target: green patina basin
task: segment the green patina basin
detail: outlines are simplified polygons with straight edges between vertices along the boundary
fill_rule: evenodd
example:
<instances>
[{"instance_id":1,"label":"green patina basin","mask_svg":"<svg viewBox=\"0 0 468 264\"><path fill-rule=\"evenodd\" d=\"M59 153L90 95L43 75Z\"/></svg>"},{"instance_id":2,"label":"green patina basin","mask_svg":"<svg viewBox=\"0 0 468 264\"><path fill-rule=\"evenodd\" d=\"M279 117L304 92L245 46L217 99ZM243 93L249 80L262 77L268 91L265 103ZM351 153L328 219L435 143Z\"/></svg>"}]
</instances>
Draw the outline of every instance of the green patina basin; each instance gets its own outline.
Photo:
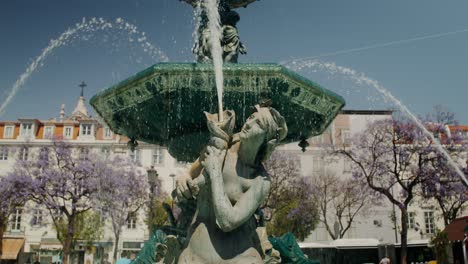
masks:
<instances>
[{"instance_id":1,"label":"green patina basin","mask_svg":"<svg viewBox=\"0 0 468 264\"><path fill-rule=\"evenodd\" d=\"M198 156L199 152L207 141L208 135L205 118L203 111L216 113L218 108L214 74L212 64L184 63L159 63L95 95L89 102L115 133L135 139L168 147L170 154L179 160L192 161ZM306 79L278 64L224 64L224 92L223 97L224 109L234 110L236 114L236 126L239 130L245 120L253 111L252 106L270 99L273 106L285 117L289 130L285 143L305 139L322 133L345 104L344 98Z\"/></svg>"}]
</instances>

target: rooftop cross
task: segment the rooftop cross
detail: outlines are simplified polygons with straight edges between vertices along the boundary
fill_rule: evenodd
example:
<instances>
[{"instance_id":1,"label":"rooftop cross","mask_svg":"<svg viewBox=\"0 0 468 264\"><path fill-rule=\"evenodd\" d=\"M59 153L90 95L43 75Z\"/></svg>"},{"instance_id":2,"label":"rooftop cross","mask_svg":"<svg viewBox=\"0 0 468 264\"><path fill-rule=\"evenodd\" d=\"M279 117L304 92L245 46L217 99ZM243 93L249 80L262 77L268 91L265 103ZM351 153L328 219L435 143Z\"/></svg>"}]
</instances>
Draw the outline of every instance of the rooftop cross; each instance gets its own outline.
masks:
<instances>
[{"instance_id":1,"label":"rooftop cross","mask_svg":"<svg viewBox=\"0 0 468 264\"><path fill-rule=\"evenodd\" d=\"M72 118L81 117L79 118L85 117L89 117L88 114L84 101L85 101L84 96L84 88L88 85L83 81L78 85L81 89L81 93L76 106L72 114Z\"/></svg>"},{"instance_id":2,"label":"rooftop cross","mask_svg":"<svg viewBox=\"0 0 468 264\"><path fill-rule=\"evenodd\" d=\"M83 80L79 85L79 86L81 89L81 91L80 96L83 97L84 95L84 89L87 85Z\"/></svg>"}]
</instances>

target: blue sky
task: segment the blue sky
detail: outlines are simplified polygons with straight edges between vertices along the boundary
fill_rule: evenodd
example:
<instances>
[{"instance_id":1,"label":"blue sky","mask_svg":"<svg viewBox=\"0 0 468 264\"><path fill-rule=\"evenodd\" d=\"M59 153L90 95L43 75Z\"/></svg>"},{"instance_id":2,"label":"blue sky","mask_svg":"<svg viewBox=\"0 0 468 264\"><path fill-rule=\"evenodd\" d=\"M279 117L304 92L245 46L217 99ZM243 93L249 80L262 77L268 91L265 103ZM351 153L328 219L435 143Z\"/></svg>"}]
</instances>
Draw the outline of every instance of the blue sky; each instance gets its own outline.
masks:
<instances>
[{"instance_id":1,"label":"blue sky","mask_svg":"<svg viewBox=\"0 0 468 264\"><path fill-rule=\"evenodd\" d=\"M282 62L318 56L335 52L456 31L462 32L415 41L410 41L369 49L320 57L320 61L334 63L354 70L376 80L419 116L431 111L434 105L443 105L450 109L462 123L468 124L467 104L468 94L468 28L468 1L412 0L377 1L373 0L263 0L238 10L242 18L238 25L241 38L249 52L241 58L241 62ZM0 2L0 103L4 100L18 78L49 43L51 39L57 38L67 29L86 18L99 17L111 22L120 18L138 27L139 31L146 33L147 40L166 54L171 62L194 61L191 51L194 22L191 6L176 0L10 0ZM98 91L142 70L159 61L149 57L127 34L116 30L105 30L88 33L81 33L66 45L56 49L44 60L44 64L32 73L1 116L1 120L14 120L18 118L33 117L44 119L58 116L61 103L66 103L66 113L73 111L79 91L78 84L83 80L88 83L85 93L87 100ZM393 108L392 104L383 100L373 88L357 83L343 75L316 68L304 68L299 73L342 95L347 101L346 109L384 109Z\"/></svg>"}]
</instances>

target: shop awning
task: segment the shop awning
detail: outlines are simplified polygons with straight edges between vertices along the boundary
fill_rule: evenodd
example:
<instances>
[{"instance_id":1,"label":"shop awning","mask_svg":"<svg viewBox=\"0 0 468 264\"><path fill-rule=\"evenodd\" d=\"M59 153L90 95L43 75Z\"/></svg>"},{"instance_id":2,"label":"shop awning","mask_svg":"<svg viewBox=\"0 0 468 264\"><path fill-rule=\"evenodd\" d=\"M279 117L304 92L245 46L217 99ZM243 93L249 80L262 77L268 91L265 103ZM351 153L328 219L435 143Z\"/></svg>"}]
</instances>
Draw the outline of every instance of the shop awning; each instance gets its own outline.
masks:
<instances>
[{"instance_id":1,"label":"shop awning","mask_svg":"<svg viewBox=\"0 0 468 264\"><path fill-rule=\"evenodd\" d=\"M43 250L57 251L62 249L62 245L60 241L56 238L42 238L40 244L40 249Z\"/></svg>"},{"instance_id":2,"label":"shop awning","mask_svg":"<svg viewBox=\"0 0 468 264\"><path fill-rule=\"evenodd\" d=\"M62 245L56 244L45 244L47 245L41 244L40 247L41 250L46 250L55 251L60 250L62 249Z\"/></svg>"},{"instance_id":3,"label":"shop awning","mask_svg":"<svg viewBox=\"0 0 468 264\"><path fill-rule=\"evenodd\" d=\"M465 235L463 234L468 233L466 229L468 229L468 216L466 216L459 218L455 219L452 223L447 226L446 227L444 231L448 234L448 238L450 242L451 241L458 242L463 240Z\"/></svg>"},{"instance_id":4,"label":"shop awning","mask_svg":"<svg viewBox=\"0 0 468 264\"><path fill-rule=\"evenodd\" d=\"M25 240L22 238L4 238L2 241L2 254L1 259L6 260L16 260L19 252L22 248Z\"/></svg>"}]
</instances>

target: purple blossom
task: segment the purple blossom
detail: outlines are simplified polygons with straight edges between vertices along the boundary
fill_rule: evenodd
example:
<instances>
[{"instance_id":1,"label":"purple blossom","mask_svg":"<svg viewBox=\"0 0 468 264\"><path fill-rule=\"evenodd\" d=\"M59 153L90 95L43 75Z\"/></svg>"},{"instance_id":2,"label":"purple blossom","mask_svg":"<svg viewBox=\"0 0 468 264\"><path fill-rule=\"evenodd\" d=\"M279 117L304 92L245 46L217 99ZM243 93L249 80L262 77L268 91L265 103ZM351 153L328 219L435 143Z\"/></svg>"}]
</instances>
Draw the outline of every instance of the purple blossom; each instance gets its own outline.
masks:
<instances>
[{"instance_id":1,"label":"purple blossom","mask_svg":"<svg viewBox=\"0 0 468 264\"><path fill-rule=\"evenodd\" d=\"M54 222L64 219L69 224L65 238L60 238L64 246L64 254L67 255L71 249L71 241L73 237L73 219L82 213L92 209L110 214L132 210L138 209L146 200L148 192L146 174L140 171L130 162L117 157L106 160L85 150L76 150L69 143L54 139L50 147L42 147L36 157L32 157L29 161L18 161L13 170L7 177L2 179L0 188L10 188L14 185L16 191L12 197L27 197L46 208L50 212ZM0 197L8 193L0 191ZM120 220L119 224L124 224Z\"/></svg>"}]
</instances>

